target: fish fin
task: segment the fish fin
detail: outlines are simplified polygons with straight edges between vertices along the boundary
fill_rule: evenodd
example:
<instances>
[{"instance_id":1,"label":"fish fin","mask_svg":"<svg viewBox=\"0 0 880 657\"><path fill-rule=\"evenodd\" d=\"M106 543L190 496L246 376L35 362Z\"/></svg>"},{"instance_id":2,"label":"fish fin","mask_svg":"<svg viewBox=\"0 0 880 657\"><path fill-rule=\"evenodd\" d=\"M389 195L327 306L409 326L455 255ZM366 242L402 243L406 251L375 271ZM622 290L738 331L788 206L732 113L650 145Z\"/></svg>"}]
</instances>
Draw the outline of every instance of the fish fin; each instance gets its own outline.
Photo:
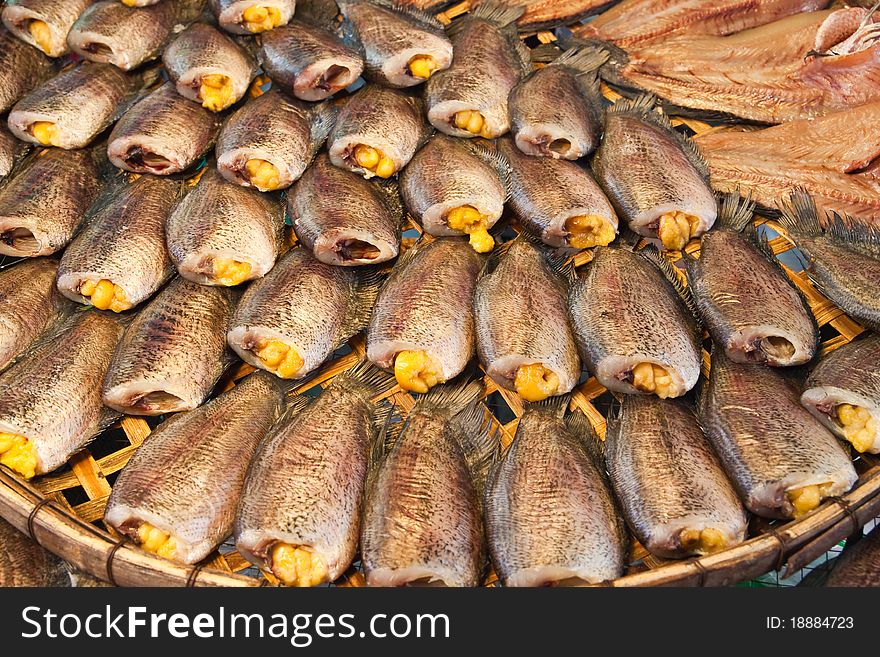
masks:
<instances>
[{"instance_id":1,"label":"fish fin","mask_svg":"<svg viewBox=\"0 0 880 657\"><path fill-rule=\"evenodd\" d=\"M495 0L484 0L466 16L470 17L480 19L490 22L501 28L514 25L519 18L525 13L525 5L512 4Z\"/></svg>"},{"instance_id":2,"label":"fish fin","mask_svg":"<svg viewBox=\"0 0 880 657\"><path fill-rule=\"evenodd\" d=\"M365 358L362 358L354 367L337 376L331 385L340 385L344 383L352 386L372 397L385 393L396 385L396 380L393 375L381 369Z\"/></svg>"},{"instance_id":3,"label":"fish fin","mask_svg":"<svg viewBox=\"0 0 880 657\"><path fill-rule=\"evenodd\" d=\"M654 126L670 135L679 146L691 164L705 180L709 180L710 176L708 164L694 141L675 129L666 114L655 111L658 103L657 97L652 94L642 94L633 99L621 99L606 109L606 117L621 114L628 114Z\"/></svg>"},{"instance_id":4,"label":"fish fin","mask_svg":"<svg viewBox=\"0 0 880 657\"><path fill-rule=\"evenodd\" d=\"M398 257L393 266L391 273L402 270L409 265L410 262L416 258L417 254L430 242L423 238L420 239L407 249Z\"/></svg>"},{"instance_id":5,"label":"fish fin","mask_svg":"<svg viewBox=\"0 0 880 657\"><path fill-rule=\"evenodd\" d=\"M297 415L314 402L315 398L304 394L288 395L285 399L285 405L283 411L277 420L275 424L279 426L291 421ZM303 380L298 380L297 383L301 384Z\"/></svg>"},{"instance_id":6,"label":"fish fin","mask_svg":"<svg viewBox=\"0 0 880 657\"><path fill-rule=\"evenodd\" d=\"M308 108L311 113L310 131L313 147L312 157L314 157L327 139L335 124L337 115L337 110L334 104L330 101L325 101Z\"/></svg>"},{"instance_id":7,"label":"fish fin","mask_svg":"<svg viewBox=\"0 0 880 657\"><path fill-rule=\"evenodd\" d=\"M780 203L780 213L779 222L781 226L794 235L800 235L810 237L814 237L824 234L820 221L818 209L813 198L804 187L796 187L787 198Z\"/></svg>"},{"instance_id":8,"label":"fish fin","mask_svg":"<svg viewBox=\"0 0 880 657\"><path fill-rule=\"evenodd\" d=\"M406 220L406 214L400 194L398 180L394 177L386 179L377 178L371 182L381 194L391 216L397 218L397 226L402 228Z\"/></svg>"},{"instance_id":9,"label":"fish fin","mask_svg":"<svg viewBox=\"0 0 880 657\"><path fill-rule=\"evenodd\" d=\"M534 410L550 412L560 418L564 416L571 400L571 394L565 394L550 397L538 402L528 402L524 405L526 410Z\"/></svg>"},{"instance_id":10,"label":"fish fin","mask_svg":"<svg viewBox=\"0 0 880 657\"><path fill-rule=\"evenodd\" d=\"M533 68L530 49L525 44L519 37L517 32L509 28L509 37L512 47L520 65L521 75L526 76L531 72Z\"/></svg>"},{"instance_id":11,"label":"fish fin","mask_svg":"<svg viewBox=\"0 0 880 657\"><path fill-rule=\"evenodd\" d=\"M350 301L351 306L343 323L339 330L338 340L333 349L334 351L340 347L353 336L365 329L369 322L375 302L384 280L384 276L380 267L360 267L355 273L355 280L352 286Z\"/></svg>"},{"instance_id":12,"label":"fish fin","mask_svg":"<svg viewBox=\"0 0 880 657\"><path fill-rule=\"evenodd\" d=\"M373 488L373 483L381 465L384 461L386 456L396 443L404 427L404 423L393 404L385 399L374 406L372 414L374 433L369 447L367 469L364 488L364 495Z\"/></svg>"},{"instance_id":13,"label":"fish fin","mask_svg":"<svg viewBox=\"0 0 880 657\"><path fill-rule=\"evenodd\" d=\"M736 192L719 195L719 211L717 221L717 225L737 232L742 232L752 221L755 209L755 204L751 200L751 195L749 192L744 198L737 190Z\"/></svg>"},{"instance_id":14,"label":"fish fin","mask_svg":"<svg viewBox=\"0 0 880 657\"><path fill-rule=\"evenodd\" d=\"M533 63L550 64L556 61L561 56L564 51L557 43L542 43L531 50L531 58Z\"/></svg>"},{"instance_id":15,"label":"fish fin","mask_svg":"<svg viewBox=\"0 0 880 657\"><path fill-rule=\"evenodd\" d=\"M176 0L175 4L176 13L175 17L176 23L175 27L171 30L172 35L176 35L187 25L197 20L204 14L206 6L205 0Z\"/></svg>"},{"instance_id":16,"label":"fish fin","mask_svg":"<svg viewBox=\"0 0 880 657\"><path fill-rule=\"evenodd\" d=\"M512 169L508 160L504 154L490 142L479 137L478 139L466 140L464 146L472 153L495 170L504 189L506 194L505 203L509 200L513 189L512 178Z\"/></svg>"},{"instance_id":17,"label":"fish fin","mask_svg":"<svg viewBox=\"0 0 880 657\"><path fill-rule=\"evenodd\" d=\"M827 221L826 232L833 240L868 255L875 256L880 255L880 231L876 228L848 215L844 218L833 212Z\"/></svg>"},{"instance_id":18,"label":"fish fin","mask_svg":"<svg viewBox=\"0 0 880 657\"><path fill-rule=\"evenodd\" d=\"M470 404L478 399L484 393L484 387L481 381L472 377L472 372L468 371L447 383L432 387L426 394L419 396L409 414L419 411L444 409L452 416L456 415L462 411Z\"/></svg>"},{"instance_id":19,"label":"fish fin","mask_svg":"<svg viewBox=\"0 0 880 657\"><path fill-rule=\"evenodd\" d=\"M609 59L610 55L609 51L605 48L596 46L591 44L569 46L552 64L554 65L565 66L574 70L577 75L587 75L595 77L599 69L606 64Z\"/></svg>"},{"instance_id":20,"label":"fish fin","mask_svg":"<svg viewBox=\"0 0 880 657\"><path fill-rule=\"evenodd\" d=\"M295 15L297 19L303 19L315 25L324 27L335 33L335 25L336 19L339 14L339 7L334 0L297 0Z\"/></svg>"},{"instance_id":21,"label":"fish fin","mask_svg":"<svg viewBox=\"0 0 880 657\"><path fill-rule=\"evenodd\" d=\"M653 246L648 247L638 253L655 266L672 287L689 312L699 339L703 335L697 305L691 290L678 274L675 266Z\"/></svg>"},{"instance_id":22,"label":"fish fin","mask_svg":"<svg viewBox=\"0 0 880 657\"><path fill-rule=\"evenodd\" d=\"M564 419L566 427L570 433L581 441L591 461L603 472L605 467L604 443L597 434L588 417L581 411L575 410L568 414Z\"/></svg>"},{"instance_id":23,"label":"fish fin","mask_svg":"<svg viewBox=\"0 0 880 657\"><path fill-rule=\"evenodd\" d=\"M570 258L570 253L558 252L544 243L536 236L524 230L523 229L512 242L518 240L528 243L540 254L551 271L558 275L561 279L570 284L575 280L576 274L573 261Z\"/></svg>"},{"instance_id":24,"label":"fish fin","mask_svg":"<svg viewBox=\"0 0 880 657\"><path fill-rule=\"evenodd\" d=\"M481 271L478 277L480 279L492 274L497 267L509 251L514 240L509 240L499 245L496 240L496 246L489 254L484 263Z\"/></svg>"},{"instance_id":25,"label":"fish fin","mask_svg":"<svg viewBox=\"0 0 880 657\"><path fill-rule=\"evenodd\" d=\"M454 428L477 494L478 499L482 500L489 473L498 454L498 449L500 442L500 432L499 427L493 426L492 417L485 405L477 401L473 401L461 412L454 417L451 423Z\"/></svg>"},{"instance_id":26,"label":"fish fin","mask_svg":"<svg viewBox=\"0 0 880 657\"><path fill-rule=\"evenodd\" d=\"M341 12L345 17L347 7L360 4L371 4L394 13L396 16L407 19L418 27L431 30L441 34L445 31L441 22L429 11L408 4L400 0L337 0Z\"/></svg>"}]
</instances>

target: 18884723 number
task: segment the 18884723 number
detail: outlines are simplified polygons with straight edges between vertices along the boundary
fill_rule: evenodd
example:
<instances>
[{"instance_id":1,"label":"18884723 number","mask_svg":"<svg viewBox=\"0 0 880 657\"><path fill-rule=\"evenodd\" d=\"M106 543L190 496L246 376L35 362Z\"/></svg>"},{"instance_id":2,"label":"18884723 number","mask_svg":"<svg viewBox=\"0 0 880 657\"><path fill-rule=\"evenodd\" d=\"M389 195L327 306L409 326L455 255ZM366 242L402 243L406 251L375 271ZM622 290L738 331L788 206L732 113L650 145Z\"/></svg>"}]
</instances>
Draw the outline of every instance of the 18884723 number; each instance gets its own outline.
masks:
<instances>
[{"instance_id":1,"label":"18884723 number","mask_svg":"<svg viewBox=\"0 0 880 657\"><path fill-rule=\"evenodd\" d=\"M774 616L770 616L766 618L766 629L854 629L854 621L853 617L845 616L794 616L785 618Z\"/></svg>"}]
</instances>

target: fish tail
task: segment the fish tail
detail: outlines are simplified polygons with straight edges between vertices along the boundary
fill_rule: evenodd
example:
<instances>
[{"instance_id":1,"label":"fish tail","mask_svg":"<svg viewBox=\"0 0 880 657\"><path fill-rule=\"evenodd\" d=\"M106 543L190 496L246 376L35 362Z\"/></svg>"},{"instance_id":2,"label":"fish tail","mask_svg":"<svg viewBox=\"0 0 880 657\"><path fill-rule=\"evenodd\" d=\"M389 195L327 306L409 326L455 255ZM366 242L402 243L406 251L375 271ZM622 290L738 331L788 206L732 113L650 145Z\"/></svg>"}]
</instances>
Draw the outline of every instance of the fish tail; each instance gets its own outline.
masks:
<instances>
[{"instance_id":1,"label":"fish tail","mask_svg":"<svg viewBox=\"0 0 880 657\"><path fill-rule=\"evenodd\" d=\"M339 332L339 340L337 347L362 330L368 325L373 308L384 280L384 275L379 267L365 267L359 269L355 274L356 278L351 291L351 307Z\"/></svg>"},{"instance_id":2,"label":"fish tail","mask_svg":"<svg viewBox=\"0 0 880 657\"><path fill-rule=\"evenodd\" d=\"M564 419L566 427L570 433L582 443L590 459L597 467L600 471L604 471L605 465L605 444L598 436L588 417L580 411L576 410L568 414Z\"/></svg>"},{"instance_id":3,"label":"fish tail","mask_svg":"<svg viewBox=\"0 0 880 657\"><path fill-rule=\"evenodd\" d=\"M445 410L452 416L457 415L478 399L485 392L481 381L472 377L471 373L467 372L459 376L451 382L433 387L430 391L418 399L410 412L425 410Z\"/></svg>"},{"instance_id":4,"label":"fish tail","mask_svg":"<svg viewBox=\"0 0 880 657\"><path fill-rule=\"evenodd\" d=\"M690 289L676 267L653 246L640 251L640 255L653 264L672 287L689 312L693 325L694 330L699 337L703 336L696 302Z\"/></svg>"},{"instance_id":5,"label":"fish tail","mask_svg":"<svg viewBox=\"0 0 880 657\"><path fill-rule=\"evenodd\" d=\"M553 396L538 402L527 402L525 405L526 410L533 410L549 412L560 418L564 416L571 400L571 394Z\"/></svg>"},{"instance_id":6,"label":"fish tail","mask_svg":"<svg viewBox=\"0 0 880 657\"><path fill-rule=\"evenodd\" d=\"M479 499L482 499L487 479L497 456L500 443L500 428L492 422L492 417L482 403L475 401L469 404L465 409L454 418L452 423L458 436L458 441L463 453Z\"/></svg>"},{"instance_id":7,"label":"fish tail","mask_svg":"<svg viewBox=\"0 0 880 657\"><path fill-rule=\"evenodd\" d=\"M720 195L719 204L719 212L717 222L719 226L738 232L742 232L751 222L754 214L755 204L751 199L750 192L746 197L742 197L738 190L734 192Z\"/></svg>"},{"instance_id":8,"label":"fish tail","mask_svg":"<svg viewBox=\"0 0 880 657\"><path fill-rule=\"evenodd\" d=\"M607 49L598 47L591 44L575 45L567 49L552 63L555 65L563 65L571 68L577 71L578 75L586 75L595 74L597 70L603 66L610 59L610 53Z\"/></svg>"},{"instance_id":9,"label":"fish tail","mask_svg":"<svg viewBox=\"0 0 880 657\"><path fill-rule=\"evenodd\" d=\"M802 187L796 187L787 198L780 203L781 214L779 220L780 224L787 230L792 233L807 236L817 236L824 233L820 223L818 210L814 200L807 190Z\"/></svg>"},{"instance_id":10,"label":"fish tail","mask_svg":"<svg viewBox=\"0 0 880 657\"><path fill-rule=\"evenodd\" d=\"M380 395L394 387L396 380L394 376L377 367L366 358L362 358L354 367L341 374L334 379L334 385L344 383L355 388L370 397Z\"/></svg>"},{"instance_id":11,"label":"fish tail","mask_svg":"<svg viewBox=\"0 0 880 657\"><path fill-rule=\"evenodd\" d=\"M466 140L465 147L476 156L491 167L496 171L504 189L506 194L505 202L508 201L513 189L512 180L512 168L506 156L490 141L479 138L472 140Z\"/></svg>"},{"instance_id":12,"label":"fish tail","mask_svg":"<svg viewBox=\"0 0 880 657\"><path fill-rule=\"evenodd\" d=\"M524 13L526 8L524 5L510 4L496 0L483 0L474 10L470 12L469 16L490 22L501 28L514 24Z\"/></svg>"},{"instance_id":13,"label":"fish tail","mask_svg":"<svg viewBox=\"0 0 880 657\"><path fill-rule=\"evenodd\" d=\"M325 101L311 107L312 118L310 129L313 144L314 156L327 139L335 124L337 114L337 110L331 101Z\"/></svg>"}]
</instances>

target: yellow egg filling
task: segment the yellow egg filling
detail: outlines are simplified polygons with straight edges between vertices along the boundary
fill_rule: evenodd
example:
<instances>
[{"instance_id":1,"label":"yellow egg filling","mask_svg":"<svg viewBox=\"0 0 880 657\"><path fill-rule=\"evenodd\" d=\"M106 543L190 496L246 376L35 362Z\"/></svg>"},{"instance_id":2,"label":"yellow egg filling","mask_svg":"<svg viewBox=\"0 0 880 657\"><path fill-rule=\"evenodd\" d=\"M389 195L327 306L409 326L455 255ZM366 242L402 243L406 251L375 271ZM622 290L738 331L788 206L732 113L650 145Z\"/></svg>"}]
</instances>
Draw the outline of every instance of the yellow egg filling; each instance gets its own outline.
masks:
<instances>
[{"instance_id":1,"label":"yellow egg filling","mask_svg":"<svg viewBox=\"0 0 880 657\"><path fill-rule=\"evenodd\" d=\"M60 140L60 132L57 125L51 122L43 121L34 122L30 127L30 132L41 145L48 146L59 146Z\"/></svg>"},{"instance_id":2,"label":"yellow egg filling","mask_svg":"<svg viewBox=\"0 0 880 657\"><path fill-rule=\"evenodd\" d=\"M235 101L234 90L231 79L228 76L220 74L212 74L201 77L200 86L198 97L202 100L202 106L207 109L214 112L218 112L232 105Z\"/></svg>"},{"instance_id":3,"label":"yellow egg filling","mask_svg":"<svg viewBox=\"0 0 880 657\"><path fill-rule=\"evenodd\" d=\"M605 246L614 240L616 233L612 224L602 217L595 215L585 215L568 218L565 223L565 228L568 233L568 242L571 247L579 249L584 249L596 246Z\"/></svg>"},{"instance_id":4,"label":"yellow egg filling","mask_svg":"<svg viewBox=\"0 0 880 657\"><path fill-rule=\"evenodd\" d=\"M682 250L693 236L700 222L698 217L678 211L673 211L664 214L660 217L659 224L658 235L664 247L669 250Z\"/></svg>"},{"instance_id":5,"label":"yellow egg filling","mask_svg":"<svg viewBox=\"0 0 880 657\"><path fill-rule=\"evenodd\" d=\"M410 59L407 66L410 73L413 77L426 80L437 70L437 63L435 59L429 55L417 55Z\"/></svg>"},{"instance_id":6,"label":"yellow egg filling","mask_svg":"<svg viewBox=\"0 0 880 657\"><path fill-rule=\"evenodd\" d=\"M37 465L37 457L36 450L32 443L23 436L17 434L5 433L0 432L0 463L14 471L26 479L34 477Z\"/></svg>"},{"instance_id":7,"label":"yellow egg filling","mask_svg":"<svg viewBox=\"0 0 880 657\"><path fill-rule=\"evenodd\" d=\"M714 528L706 528L701 530L695 529L686 529L682 530L679 536L682 547L689 552L709 553L716 552L726 547L726 541L724 535L718 530Z\"/></svg>"},{"instance_id":8,"label":"yellow egg filling","mask_svg":"<svg viewBox=\"0 0 880 657\"><path fill-rule=\"evenodd\" d=\"M521 366L517 369L514 382L514 386L518 394L527 401L532 402L541 401L557 393L559 388L559 378L557 374L540 363L534 363Z\"/></svg>"},{"instance_id":9,"label":"yellow egg filling","mask_svg":"<svg viewBox=\"0 0 880 657\"><path fill-rule=\"evenodd\" d=\"M285 379L293 378L303 366L304 361L295 349L278 339L272 339L260 342L254 352L268 370Z\"/></svg>"},{"instance_id":10,"label":"yellow egg filling","mask_svg":"<svg viewBox=\"0 0 880 657\"><path fill-rule=\"evenodd\" d=\"M174 559L176 556L176 540L167 533L145 522L138 529L138 541L141 548L146 551L168 559Z\"/></svg>"},{"instance_id":11,"label":"yellow egg filling","mask_svg":"<svg viewBox=\"0 0 880 657\"><path fill-rule=\"evenodd\" d=\"M388 178L396 172L395 165L392 159L388 157L380 150L365 144L358 144L354 150L354 161L361 167L369 171L382 178Z\"/></svg>"},{"instance_id":12,"label":"yellow egg filling","mask_svg":"<svg viewBox=\"0 0 880 657\"><path fill-rule=\"evenodd\" d=\"M463 110L458 112L454 116L454 125L461 130L466 131L476 136L481 136L488 139L493 138L493 135L489 132L487 124L484 117L480 111L476 110Z\"/></svg>"},{"instance_id":13,"label":"yellow egg filling","mask_svg":"<svg viewBox=\"0 0 880 657\"><path fill-rule=\"evenodd\" d=\"M477 209L469 205L466 205L451 209L446 216L446 224L450 229L460 231L470 236L469 243L478 253L485 253L491 251L495 243L493 238L488 231L488 218L480 213Z\"/></svg>"},{"instance_id":14,"label":"yellow egg filling","mask_svg":"<svg viewBox=\"0 0 880 657\"><path fill-rule=\"evenodd\" d=\"M31 20L28 25L28 31L38 47L47 55L51 55L52 46L51 41L51 30L49 26L46 22L39 20Z\"/></svg>"},{"instance_id":15,"label":"yellow egg filling","mask_svg":"<svg viewBox=\"0 0 880 657\"><path fill-rule=\"evenodd\" d=\"M793 507L793 516L797 518L811 512L819 506L823 498L827 496L832 486L831 482L824 484L816 484L790 490L786 493Z\"/></svg>"},{"instance_id":16,"label":"yellow egg filling","mask_svg":"<svg viewBox=\"0 0 880 657\"><path fill-rule=\"evenodd\" d=\"M252 33L258 33L272 29L281 24L281 14L278 8L259 5L252 5L243 11L243 18L245 28Z\"/></svg>"},{"instance_id":17,"label":"yellow egg filling","mask_svg":"<svg viewBox=\"0 0 880 657\"><path fill-rule=\"evenodd\" d=\"M88 298L92 305L101 310L111 310L118 313L129 309L134 305L128 300L123 288L106 279L102 279L98 281L88 280L82 282L79 289L79 293L84 297Z\"/></svg>"},{"instance_id":18,"label":"yellow egg filling","mask_svg":"<svg viewBox=\"0 0 880 657\"><path fill-rule=\"evenodd\" d=\"M212 263L212 276L215 282L223 286L235 286L247 280L251 273L252 267L250 263L238 261L230 258L215 258Z\"/></svg>"},{"instance_id":19,"label":"yellow egg filling","mask_svg":"<svg viewBox=\"0 0 880 657\"><path fill-rule=\"evenodd\" d=\"M134 7L137 6L137 0L121 0L121 2L125 5L130 7Z\"/></svg>"},{"instance_id":20,"label":"yellow egg filling","mask_svg":"<svg viewBox=\"0 0 880 657\"><path fill-rule=\"evenodd\" d=\"M249 180L253 186L262 191L270 191L278 189L280 185L280 173L277 167L268 161L260 159L251 159L246 163L245 167Z\"/></svg>"},{"instance_id":21,"label":"yellow egg filling","mask_svg":"<svg viewBox=\"0 0 880 657\"><path fill-rule=\"evenodd\" d=\"M633 379L632 383L633 387L642 392L653 393L659 397L664 399L675 395L675 391L673 382L671 376L666 369L653 363L644 362L637 365L633 370Z\"/></svg>"},{"instance_id":22,"label":"yellow egg filling","mask_svg":"<svg viewBox=\"0 0 880 657\"><path fill-rule=\"evenodd\" d=\"M328 567L321 558L306 547L294 546L284 543L277 543L272 550L271 567L272 573L287 586L306 587L312 587L327 582L329 578Z\"/></svg>"},{"instance_id":23,"label":"yellow egg filling","mask_svg":"<svg viewBox=\"0 0 880 657\"><path fill-rule=\"evenodd\" d=\"M842 404L836 407L837 419L843 430L845 438L849 441L858 452L863 453L872 448L877 432L877 422L868 409L858 406L847 404Z\"/></svg>"},{"instance_id":24,"label":"yellow egg filling","mask_svg":"<svg viewBox=\"0 0 880 657\"><path fill-rule=\"evenodd\" d=\"M409 391L424 394L432 387L445 381L442 374L442 368L438 362L424 351L418 350L403 350L396 355L394 363L394 371L396 380L402 389Z\"/></svg>"}]
</instances>

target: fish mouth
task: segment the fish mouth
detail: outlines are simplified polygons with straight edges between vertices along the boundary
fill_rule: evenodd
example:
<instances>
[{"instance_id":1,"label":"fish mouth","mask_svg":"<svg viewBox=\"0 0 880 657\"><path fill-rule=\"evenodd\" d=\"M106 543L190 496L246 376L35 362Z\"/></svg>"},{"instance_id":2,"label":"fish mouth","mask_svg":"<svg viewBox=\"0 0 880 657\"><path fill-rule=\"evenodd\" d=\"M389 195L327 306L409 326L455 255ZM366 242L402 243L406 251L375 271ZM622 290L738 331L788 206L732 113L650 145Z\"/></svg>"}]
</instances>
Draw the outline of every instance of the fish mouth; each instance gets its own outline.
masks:
<instances>
[{"instance_id":1,"label":"fish mouth","mask_svg":"<svg viewBox=\"0 0 880 657\"><path fill-rule=\"evenodd\" d=\"M190 407L182 398L165 390L159 389L144 394L134 398L129 401L128 406L130 409L150 413L157 413L174 412L182 410L186 410Z\"/></svg>"},{"instance_id":2,"label":"fish mouth","mask_svg":"<svg viewBox=\"0 0 880 657\"><path fill-rule=\"evenodd\" d=\"M141 146L135 145L128 150L125 157L125 161L131 166L140 169L145 169L154 173L160 173L169 170L174 166L170 159L162 155Z\"/></svg>"},{"instance_id":3,"label":"fish mouth","mask_svg":"<svg viewBox=\"0 0 880 657\"><path fill-rule=\"evenodd\" d=\"M796 353L796 349L793 343L783 336L771 335L756 338L743 347L743 353L747 361L752 363L785 362L789 361Z\"/></svg>"},{"instance_id":4,"label":"fish mouth","mask_svg":"<svg viewBox=\"0 0 880 657\"><path fill-rule=\"evenodd\" d=\"M37 255L40 252L41 246L40 242L31 230L24 227L13 227L0 233L0 243L19 254L29 256Z\"/></svg>"},{"instance_id":5,"label":"fish mouth","mask_svg":"<svg viewBox=\"0 0 880 657\"><path fill-rule=\"evenodd\" d=\"M324 91L328 91L342 86L346 86L346 82L351 74L350 68L337 64L332 64L319 76L315 84L315 87Z\"/></svg>"},{"instance_id":6,"label":"fish mouth","mask_svg":"<svg viewBox=\"0 0 880 657\"><path fill-rule=\"evenodd\" d=\"M108 59L114 55L113 48L106 43L95 41L85 43L81 47L82 50L90 54L99 56L103 59Z\"/></svg>"},{"instance_id":7,"label":"fish mouth","mask_svg":"<svg viewBox=\"0 0 880 657\"><path fill-rule=\"evenodd\" d=\"M340 239L334 246L333 251L338 254L341 260L349 262L368 262L376 260L382 253L380 248L369 242L354 238Z\"/></svg>"}]
</instances>

